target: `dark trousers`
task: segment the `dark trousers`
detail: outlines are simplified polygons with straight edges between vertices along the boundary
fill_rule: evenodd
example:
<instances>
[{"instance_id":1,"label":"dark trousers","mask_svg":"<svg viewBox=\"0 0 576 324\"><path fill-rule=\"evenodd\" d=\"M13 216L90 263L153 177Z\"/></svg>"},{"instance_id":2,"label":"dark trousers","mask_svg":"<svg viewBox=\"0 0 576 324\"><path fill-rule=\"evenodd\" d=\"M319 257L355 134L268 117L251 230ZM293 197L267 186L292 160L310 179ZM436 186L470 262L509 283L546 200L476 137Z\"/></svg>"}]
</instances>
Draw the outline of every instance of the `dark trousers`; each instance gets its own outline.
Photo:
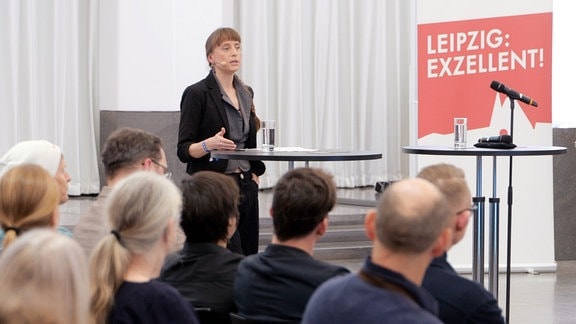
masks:
<instances>
[{"instance_id":1,"label":"dark trousers","mask_svg":"<svg viewBox=\"0 0 576 324\"><path fill-rule=\"evenodd\" d=\"M240 189L240 194L239 219L236 231L228 243L228 249L234 252L246 255L257 254L259 245L259 213L258 190L258 185L252 179L251 172L230 174L236 181Z\"/></svg>"}]
</instances>

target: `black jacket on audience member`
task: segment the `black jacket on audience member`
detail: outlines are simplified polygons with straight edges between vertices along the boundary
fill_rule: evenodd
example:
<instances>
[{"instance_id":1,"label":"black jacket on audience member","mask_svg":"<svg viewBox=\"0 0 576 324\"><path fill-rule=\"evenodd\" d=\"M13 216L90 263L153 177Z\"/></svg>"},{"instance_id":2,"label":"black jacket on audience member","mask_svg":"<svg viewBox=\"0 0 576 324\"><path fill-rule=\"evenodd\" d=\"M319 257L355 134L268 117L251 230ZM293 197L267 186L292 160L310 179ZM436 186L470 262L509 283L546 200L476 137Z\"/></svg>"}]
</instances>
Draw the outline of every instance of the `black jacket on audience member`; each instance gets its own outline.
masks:
<instances>
[{"instance_id":1,"label":"black jacket on audience member","mask_svg":"<svg viewBox=\"0 0 576 324\"><path fill-rule=\"evenodd\" d=\"M442 256L434 259L428 268L425 275L422 286L432 294L437 300L439 304L439 317L444 323L448 324L483 323L481 324L505 323L496 299L483 286L476 282L460 276L447 261L447 253Z\"/></svg>"},{"instance_id":2,"label":"black jacket on audience member","mask_svg":"<svg viewBox=\"0 0 576 324\"><path fill-rule=\"evenodd\" d=\"M196 308L208 308L227 319L230 312L235 312L236 308L233 301L233 287L236 270L239 263L245 256L234 253L227 249L211 243L192 243L185 242L183 249L168 256L161 271L160 280L174 287Z\"/></svg>"},{"instance_id":3,"label":"black jacket on audience member","mask_svg":"<svg viewBox=\"0 0 576 324\"><path fill-rule=\"evenodd\" d=\"M347 274L349 270L343 267L317 260L306 252L297 248L276 244L270 244L264 252L246 257L239 265L234 286L234 299L238 308L238 312L251 320L276 321L280 320L297 321L301 319L308 301L312 294L320 284L335 276Z\"/></svg>"}]
</instances>

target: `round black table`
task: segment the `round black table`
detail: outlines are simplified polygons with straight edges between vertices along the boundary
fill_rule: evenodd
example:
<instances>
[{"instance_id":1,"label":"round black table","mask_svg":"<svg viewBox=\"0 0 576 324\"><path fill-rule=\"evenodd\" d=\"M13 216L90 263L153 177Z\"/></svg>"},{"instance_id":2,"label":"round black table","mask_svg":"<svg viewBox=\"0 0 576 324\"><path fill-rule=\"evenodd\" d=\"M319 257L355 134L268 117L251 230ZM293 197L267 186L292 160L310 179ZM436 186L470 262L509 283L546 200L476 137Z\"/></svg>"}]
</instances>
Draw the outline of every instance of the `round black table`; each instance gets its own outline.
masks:
<instances>
[{"instance_id":1,"label":"round black table","mask_svg":"<svg viewBox=\"0 0 576 324\"><path fill-rule=\"evenodd\" d=\"M299 150L284 151L281 147L273 151L264 151L260 149L255 149L216 151L211 151L211 157L215 159L257 160L282 161L289 161L289 169L294 168L294 161L343 161L366 160L382 159L382 153L367 151L360 151L329 149Z\"/></svg>"},{"instance_id":2,"label":"round black table","mask_svg":"<svg viewBox=\"0 0 576 324\"><path fill-rule=\"evenodd\" d=\"M382 158L382 153L370 151L360 151L333 149L328 149L286 150L281 147L273 151L264 151L260 149L255 149L216 151L211 151L211 158L216 159L258 160L279 161L288 161L289 165L289 169L294 169L294 161L304 161L307 167L309 161L350 161L373 160ZM376 206L376 201L368 200L344 198L338 198L338 203L348 205L372 207Z\"/></svg>"},{"instance_id":3,"label":"round black table","mask_svg":"<svg viewBox=\"0 0 576 324\"><path fill-rule=\"evenodd\" d=\"M448 146L407 146L402 148L402 152L411 154L457 156L476 156L476 196L474 200L478 207L474 220L473 263L473 279L483 284L484 276L484 198L482 192L482 157L487 156L493 156L493 196L489 201L499 203L499 198L496 197L496 158L499 156L537 156L565 154L568 148L555 146L519 146L513 149L495 149L471 147L462 149L458 149ZM497 299L498 295L498 239L499 231L498 208L491 208L490 212L489 237L490 235L489 260L489 290ZM508 237L508 241L512 238Z\"/></svg>"},{"instance_id":4,"label":"round black table","mask_svg":"<svg viewBox=\"0 0 576 324\"><path fill-rule=\"evenodd\" d=\"M463 156L529 156L565 154L568 148L555 146L519 146L513 149L495 149L470 147L459 149L449 146L438 146L425 145L421 146L406 146L401 149L405 153L428 155L440 155Z\"/></svg>"}]
</instances>

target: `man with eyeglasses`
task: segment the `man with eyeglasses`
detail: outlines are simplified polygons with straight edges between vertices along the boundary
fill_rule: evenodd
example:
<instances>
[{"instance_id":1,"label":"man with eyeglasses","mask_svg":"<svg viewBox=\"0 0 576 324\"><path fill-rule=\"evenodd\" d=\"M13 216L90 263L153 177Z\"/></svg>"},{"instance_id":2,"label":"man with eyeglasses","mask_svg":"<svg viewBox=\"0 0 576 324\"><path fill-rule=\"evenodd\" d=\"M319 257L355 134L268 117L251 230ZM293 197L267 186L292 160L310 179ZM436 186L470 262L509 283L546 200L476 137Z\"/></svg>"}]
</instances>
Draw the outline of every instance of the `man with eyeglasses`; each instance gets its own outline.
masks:
<instances>
[{"instance_id":1,"label":"man with eyeglasses","mask_svg":"<svg viewBox=\"0 0 576 324\"><path fill-rule=\"evenodd\" d=\"M447 261L447 252L442 255L434 259L427 269L422 285L426 289L436 298L439 304L439 318L445 323L505 323L495 297L478 283L460 276ZM435 184L446 197L453 213L453 235L452 246L460 242L464 236L470 217L474 215L475 206L471 206L471 194L467 184L463 170L449 164L435 164L422 169L417 176Z\"/></svg>"},{"instance_id":2,"label":"man with eyeglasses","mask_svg":"<svg viewBox=\"0 0 576 324\"><path fill-rule=\"evenodd\" d=\"M156 161L151 159L150 161L161 168L162 169L162 173L165 177L169 179L172 177L172 173L167 166L164 165L159 162ZM164 157L165 159L165 156Z\"/></svg>"},{"instance_id":3,"label":"man with eyeglasses","mask_svg":"<svg viewBox=\"0 0 576 324\"><path fill-rule=\"evenodd\" d=\"M113 186L121 180L137 171L149 171L171 178L171 173L167 166L166 154L163 149L161 139L156 136L141 129L129 128L121 128L110 135L104 145L101 154L102 161L106 178L106 185L102 188L97 200L80 217L73 231L73 238L79 242L88 258L97 243L106 235L110 235L110 229L104 213L105 202Z\"/></svg>"}]
</instances>

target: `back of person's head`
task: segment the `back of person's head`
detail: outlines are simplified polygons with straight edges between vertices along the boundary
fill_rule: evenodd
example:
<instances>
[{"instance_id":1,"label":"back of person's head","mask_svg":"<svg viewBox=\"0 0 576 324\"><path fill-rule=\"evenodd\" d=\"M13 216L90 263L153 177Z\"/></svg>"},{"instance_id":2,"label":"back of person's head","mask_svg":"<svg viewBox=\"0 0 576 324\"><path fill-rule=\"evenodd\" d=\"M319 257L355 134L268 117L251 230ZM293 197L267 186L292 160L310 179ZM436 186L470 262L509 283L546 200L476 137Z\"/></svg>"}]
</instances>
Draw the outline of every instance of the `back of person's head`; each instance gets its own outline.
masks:
<instances>
[{"instance_id":1,"label":"back of person's head","mask_svg":"<svg viewBox=\"0 0 576 324\"><path fill-rule=\"evenodd\" d=\"M49 323L68 324L87 323L89 319L89 291L87 261L78 243L70 238L47 229L36 229L23 234L8 250L4 251L0 260L0 323L11 324L24 324Z\"/></svg>"},{"instance_id":2,"label":"back of person's head","mask_svg":"<svg viewBox=\"0 0 576 324\"><path fill-rule=\"evenodd\" d=\"M50 175L55 176L58 170L62 157L62 151L58 146L45 140L30 140L20 142L13 146L0 160L0 176L1 176L12 168L22 164L34 164L43 167Z\"/></svg>"},{"instance_id":3,"label":"back of person's head","mask_svg":"<svg viewBox=\"0 0 576 324\"><path fill-rule=\"evenodd\" d=\"M216 172L208 171L200 171L187 178L182 181L181 188L183 199L183 206L180 224L186 236L186 240L191 243L216 243L221 240L227 241L229 237L229 228L236 225L239 215L238 207L240 196L238 186L234 180L230 177Z\"/></svg>"},{"instance_id":4,"label":"back of person's head","mask_svg":"<svg viewBox=\"0 0 576 324\"><path fill-rule=\"evenodd\" d=\"M328 215L336 203L336 187L331 175L320 169L312 168L297 168L289 171L282 176L275 185L271 210L275 236L281 241L305 236L313 231Z\"/></svg>"},{"instance_id":5,"label":"back of person's head","mask_svg":"<svg viewBox=\"0 0 576 324\"><path fill-rule=\"evenodd\" d=\"M454 212L459 211L463 201L469 205L470 192L465 178L465 174L462 169L450 164L434 164L436 165L431 165L424 168L418 173L417 177L425 179L436 185L445 196Z\"/></svg>"},{"instance_id":6,"label":"back of person's head","mask_svg":"<svg viewBox=\"0 0 576 324\"><path fill-rule=\"evenodd\" d=\"M137 170L142 160L148 158L158 161L162 158L162 143L160 138L152 134L140 129L130 128L122 128L110 134L104 145L101 154L102 162L104 167L105 173L108 178L113 178L119 170L128 170L130 169Z\"/></svg>"},{"instance_id":7,"label":"back of person's head","mask_svg":"<svg viewBox=\"0 0 576 324\"><path fill-rule=\"evenodd\" d=\"M104 323L112 306L114 294L122 283L130 261L134 255L146 256L161 239L173 240L169 233L171 221L175 229L181 210L181 195L179 189L168 179L155 173L141 171L129 175L114 186L106 202L105 210L109 218L111 233L100 241L95 248L90 259L91 303L91 312L95 323ZM167 246L174 243L168 241Z\"/></svg>"},{"instance_id":8,"label":"back of person's head","mask_svg":"<svg viewBox=\"0 0 576 324\"><path fill-rule=\"evenodd\" d=\"M465 174L463 170L451 164L435 164L424 168L419 172L417 176L427 180L436 185L445 196L450 206L453 215L455 215L453 244L455 244L463 238L471 213L469 210L471 203L471 194L465 178Z\"/></svg>"},{"instance_id":9,"label":"back of person's head","mask_svg":"<svg viewBox=\"0 0 576 324\"><path fill-rule=\"evenodd\" d=\"M59 189L58 185L54 177L41 167L33 164L24 164L13 167L0 178L0 223L5 233L4 239L2 243L3 248L8 247L16 238L19 234L32 228L45 227L55 227L58 221Z\"/></svg>"},{"instance_id":10,"label":"back of person's head","mask_svg":"<svg viewBox=\"0 0 576 324\"><path fill-rule=\"evenodd\" d=\"M377 214L375 223L376 229L376 236L379 242L390 251L406 254L420 254L432 247L442 233L449 225L451 215L449 207L443 194L431 183L422 179L417 178L398 181L391 185L382 193L377 206Z\"/></svg>"}]
</instances>

